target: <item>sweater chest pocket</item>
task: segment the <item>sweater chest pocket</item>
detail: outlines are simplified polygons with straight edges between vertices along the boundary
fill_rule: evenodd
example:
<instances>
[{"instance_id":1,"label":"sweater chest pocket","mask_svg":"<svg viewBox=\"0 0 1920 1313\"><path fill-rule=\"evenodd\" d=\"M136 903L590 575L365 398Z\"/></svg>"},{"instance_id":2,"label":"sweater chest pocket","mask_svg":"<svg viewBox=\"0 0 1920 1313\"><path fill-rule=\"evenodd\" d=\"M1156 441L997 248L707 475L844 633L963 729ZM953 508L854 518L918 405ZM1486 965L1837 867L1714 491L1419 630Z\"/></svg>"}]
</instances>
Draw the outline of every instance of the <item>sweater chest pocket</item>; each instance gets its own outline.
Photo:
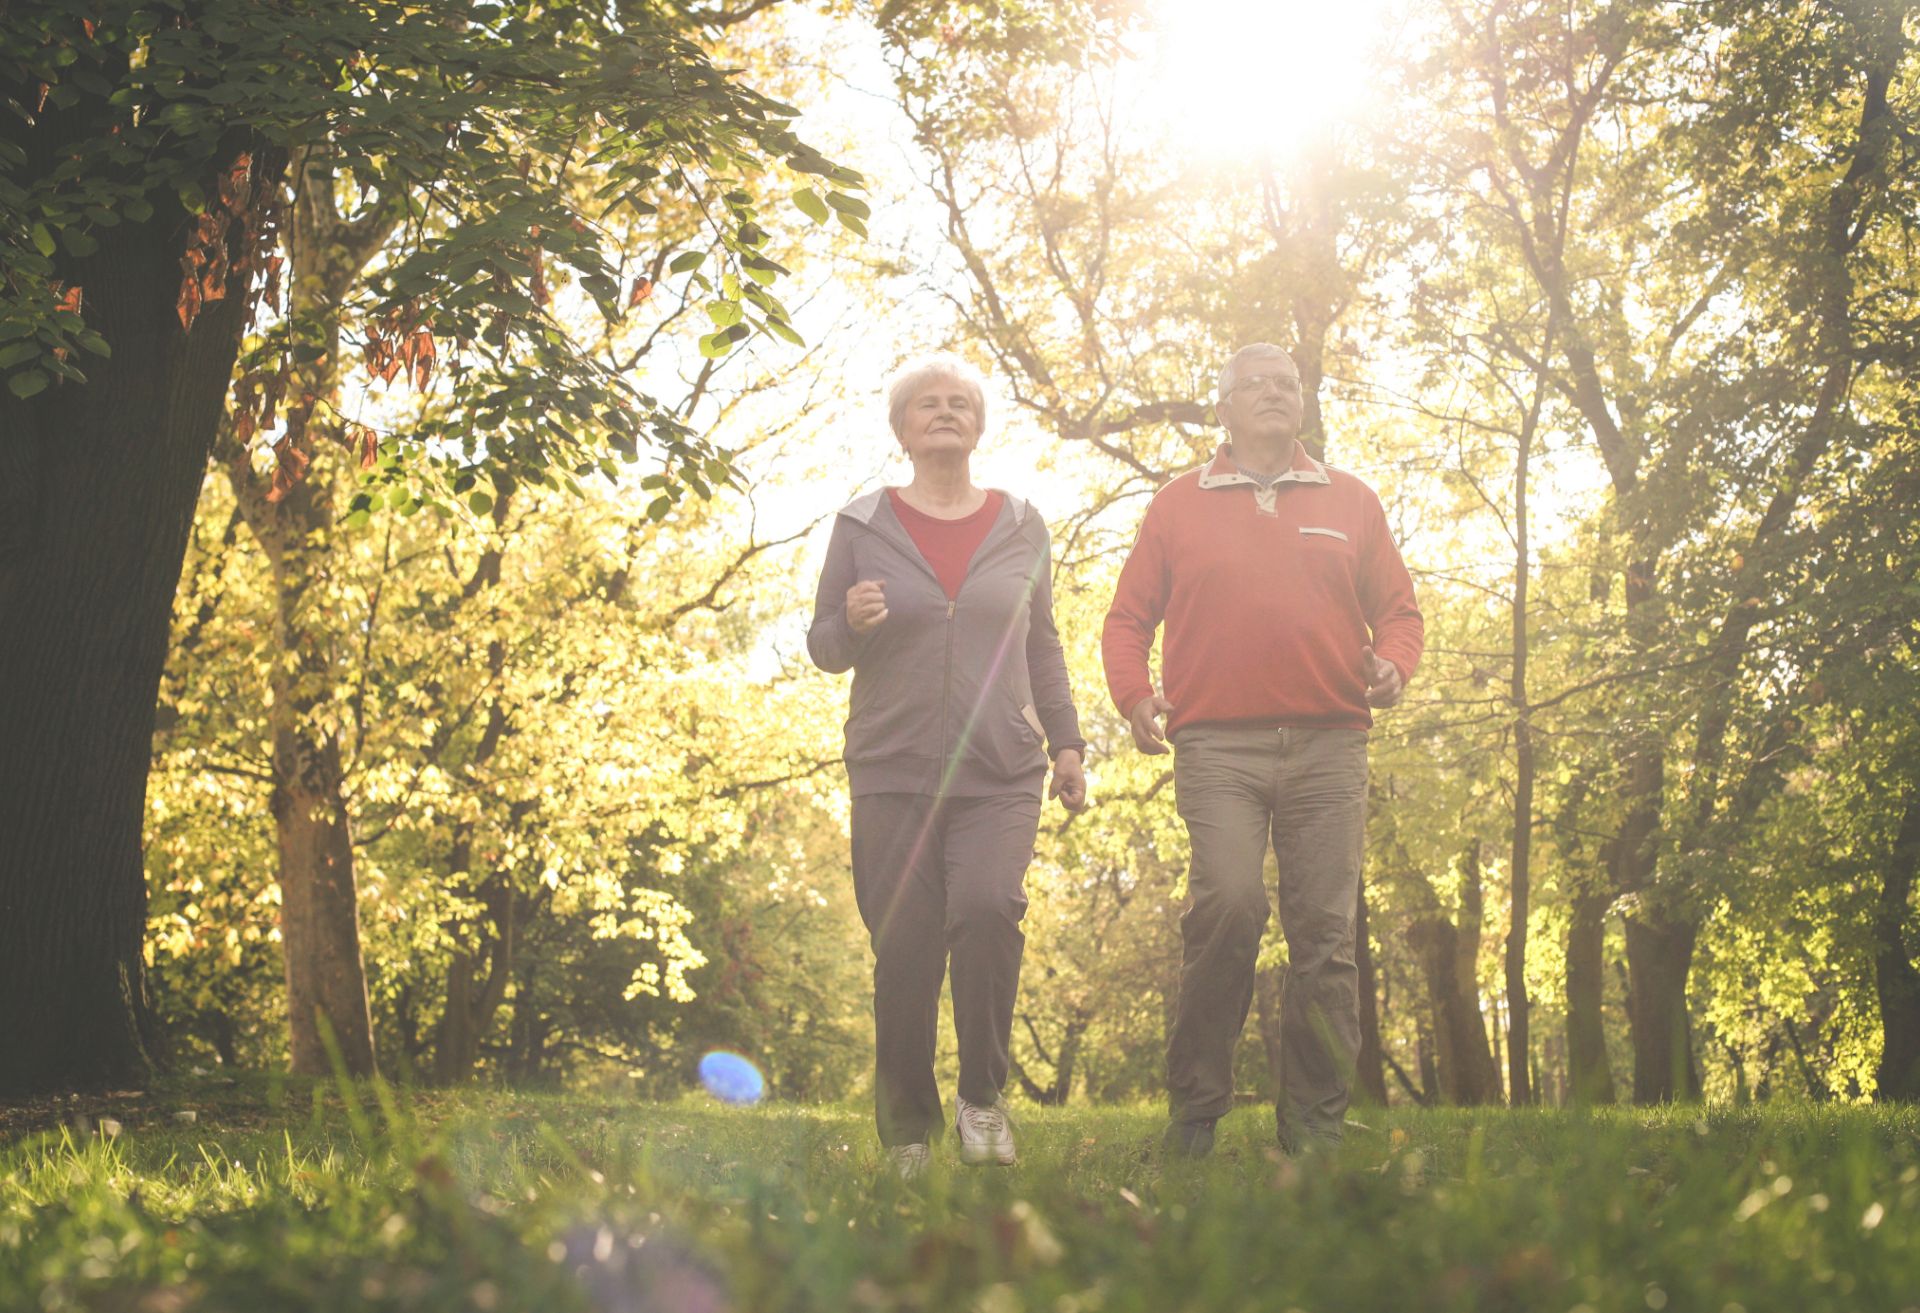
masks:
<instances>
[{"instance_id":1,"label":"sweater chest pocket","mask_svg":"<svg viewBox=\"0 0 1920 1313\"><path fill-rule=\"evenodd\" d=\"M1346 532L1334 527L1309 523L1301 525L1293 536L1294 558L1303 577L1309 581L1331 587L1351 587L1354 577L1356 555L1354 547Z\"/></svg>"}]
</instances>

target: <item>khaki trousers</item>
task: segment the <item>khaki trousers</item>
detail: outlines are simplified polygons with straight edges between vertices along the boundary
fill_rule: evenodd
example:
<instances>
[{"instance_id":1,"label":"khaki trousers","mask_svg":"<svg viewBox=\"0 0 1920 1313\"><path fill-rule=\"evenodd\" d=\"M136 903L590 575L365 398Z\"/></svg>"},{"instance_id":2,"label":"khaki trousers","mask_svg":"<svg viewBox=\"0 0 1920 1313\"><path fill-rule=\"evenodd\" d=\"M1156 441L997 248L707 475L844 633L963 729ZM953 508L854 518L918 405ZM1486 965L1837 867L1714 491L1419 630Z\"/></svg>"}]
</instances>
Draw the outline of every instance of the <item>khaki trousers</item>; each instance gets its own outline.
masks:
<instances>
[{"instance_id":1,"label":"khaki trousers","mask_svg":"<svg viewBox=\"0 0 1920 1313\"><path fill-rule=\"evenodd\" d=\"M1279 914L1289 956L1281 1007L1282 1088L1276 1115L1282 1144L1290 1148L1340 1138L1359 1035L1354 933L1363 851L1367 783L1366 730L1193 725L1174 734L1176 805L1190 835L1189 903L1182 917L1183 963L1177 1011L1168 1046L1168 1083L1172 1116L1189 1121L1222 1116L1232 1105L1232 1059L1252 999L1256 958L1269 910L1263 867L1269 840L1277 856Z\"/></svg>"},{"instance_id":2,"label":"khaki trousers","mask_svg":"<svg viewBox=\"0 0 1920 1313\"><path fill-rule=\"evenodd\" d=\"M855 795L852 811L852 860L856 899L875 954L876 1110L880 1139L886 1147L926 1141L944 1119L934 1071L940 992L951 960L952 1006L959 1053L958 1094L975 1104L997 1101L1010 1069L1009 1044L1023 948L1024 877L1033 855L1042 802L1037 790L1032 794L936 799L929 795L888 793Z\"/></svg>"}]
</instances>

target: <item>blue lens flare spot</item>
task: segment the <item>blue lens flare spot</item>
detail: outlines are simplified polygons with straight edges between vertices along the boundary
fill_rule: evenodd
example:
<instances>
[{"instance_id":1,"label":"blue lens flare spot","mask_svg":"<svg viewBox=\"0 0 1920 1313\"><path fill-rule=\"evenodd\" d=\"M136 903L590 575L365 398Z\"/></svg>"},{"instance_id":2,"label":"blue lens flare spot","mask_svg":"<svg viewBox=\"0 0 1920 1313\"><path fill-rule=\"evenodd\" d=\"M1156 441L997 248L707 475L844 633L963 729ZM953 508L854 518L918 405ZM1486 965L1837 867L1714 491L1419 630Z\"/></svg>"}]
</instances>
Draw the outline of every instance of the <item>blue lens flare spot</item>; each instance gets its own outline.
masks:
<instances>
[{"instance_id":1,"label":"blue lens flare spot","mask_svg":"<svg viewBox=\"0 0 1920 1313\"><path fill-rule=\"evenodd\" d=\"M712 1051L703 1056L698 1065L699 1079L708 1092L722 1101L731 1104L754 1104L762 1098L765 1088L764 1078L756 1066L744 1056L729 1051Z\"/></svg>"}]
</instances>

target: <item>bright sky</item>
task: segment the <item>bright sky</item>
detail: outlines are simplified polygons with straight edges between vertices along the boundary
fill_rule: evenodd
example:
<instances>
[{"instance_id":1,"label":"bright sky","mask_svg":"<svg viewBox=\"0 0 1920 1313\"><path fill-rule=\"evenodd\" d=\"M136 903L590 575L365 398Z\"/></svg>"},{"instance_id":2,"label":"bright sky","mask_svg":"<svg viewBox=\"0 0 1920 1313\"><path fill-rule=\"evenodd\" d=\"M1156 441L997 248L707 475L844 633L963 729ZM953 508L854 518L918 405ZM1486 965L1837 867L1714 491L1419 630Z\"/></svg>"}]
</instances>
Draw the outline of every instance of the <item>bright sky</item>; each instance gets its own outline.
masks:
<instances>
[{"instance_id":1,"label":"bright sky","mask_svg":"<svg viewBox=\"0 0 1920 1313\"><path fill-rule=\"evenodd\" d=\"M1145 77L1141 89L1142 118L1165 123L1171 136L1192 156L1211 161L1269 157L1280 159L1319 129L1368 112L1381 89L1372 73L1380 45L1393 39L1399 25L1393 18L1399 0L1158 0L1151 29L1134 43Z\"/></svg>"}]
</instances>

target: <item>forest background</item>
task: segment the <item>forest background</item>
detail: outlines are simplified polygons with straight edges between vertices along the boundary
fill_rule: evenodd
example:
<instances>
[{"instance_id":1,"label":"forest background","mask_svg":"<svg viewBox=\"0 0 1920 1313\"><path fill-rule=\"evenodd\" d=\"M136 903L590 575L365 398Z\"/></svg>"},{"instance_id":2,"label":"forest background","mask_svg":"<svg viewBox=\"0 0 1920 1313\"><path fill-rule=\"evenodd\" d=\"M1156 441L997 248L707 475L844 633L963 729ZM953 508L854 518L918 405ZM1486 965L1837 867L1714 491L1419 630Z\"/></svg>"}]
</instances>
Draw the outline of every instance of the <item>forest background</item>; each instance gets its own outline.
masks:
<instances>
[{"instance_id":1,"label":"forest background","mask_svg":"<svg viewBox=\"0 0 1920 1313\"><path fill-rule=\"evenodd\" d=\"M1343 6L795 3L658 10L743 82L795 106L818 167L773 169L737 193L635 203L589 150L530 136L500 152L582 218L617 270L559 258L550 222L499 277L535 334L499 333L502 377L542 374L548 334L634 386L712 450L641 437L568 469L455 458L467 411L545 405L540 388L477 390L443 359L459 309L392 295L423 233L460 234L462 216L353 183L353 144L322 137L296 157L277 242L288 291L249 331L194 516L176 602L146 787L140 1048L173 1064L375 1070L409 1079L679 1090L713 1048L748 1054L780 1099L852 1098L871 1082L870 959L851 896L839 738L846 684L809 667L801 643L828 519L855 492L908 477L885 425L884 380L901 361L940 347L980 364L993 384L977 477L1031 497L1053 529L1056 605L1089 744L1090 812L1048 814L1033 868L1013 1067L1019 1095L1046 1104L1156 1096L1177 974L1186 846L1164 761L1135 754L1099 675L1098 630L1118 567L1153 489L1210 454L1212 380L1240 342L1280 341L1302 369L1310 448L1378 488L1422 597L1429 653L1405 702L1376 724L1362 930L1364 1095L1429 1103L1912 1098L1920 1094L1920 674L1920 445L1916 19L1904 3L1351 3ZM1271 935L1237 1072L1247 1098L1271 1095L1285 947ZM37 358L0 347L13 396L30 403ZM724 241L710 224L717 205L742 221Z\"/></svg>"}]
</instances>

